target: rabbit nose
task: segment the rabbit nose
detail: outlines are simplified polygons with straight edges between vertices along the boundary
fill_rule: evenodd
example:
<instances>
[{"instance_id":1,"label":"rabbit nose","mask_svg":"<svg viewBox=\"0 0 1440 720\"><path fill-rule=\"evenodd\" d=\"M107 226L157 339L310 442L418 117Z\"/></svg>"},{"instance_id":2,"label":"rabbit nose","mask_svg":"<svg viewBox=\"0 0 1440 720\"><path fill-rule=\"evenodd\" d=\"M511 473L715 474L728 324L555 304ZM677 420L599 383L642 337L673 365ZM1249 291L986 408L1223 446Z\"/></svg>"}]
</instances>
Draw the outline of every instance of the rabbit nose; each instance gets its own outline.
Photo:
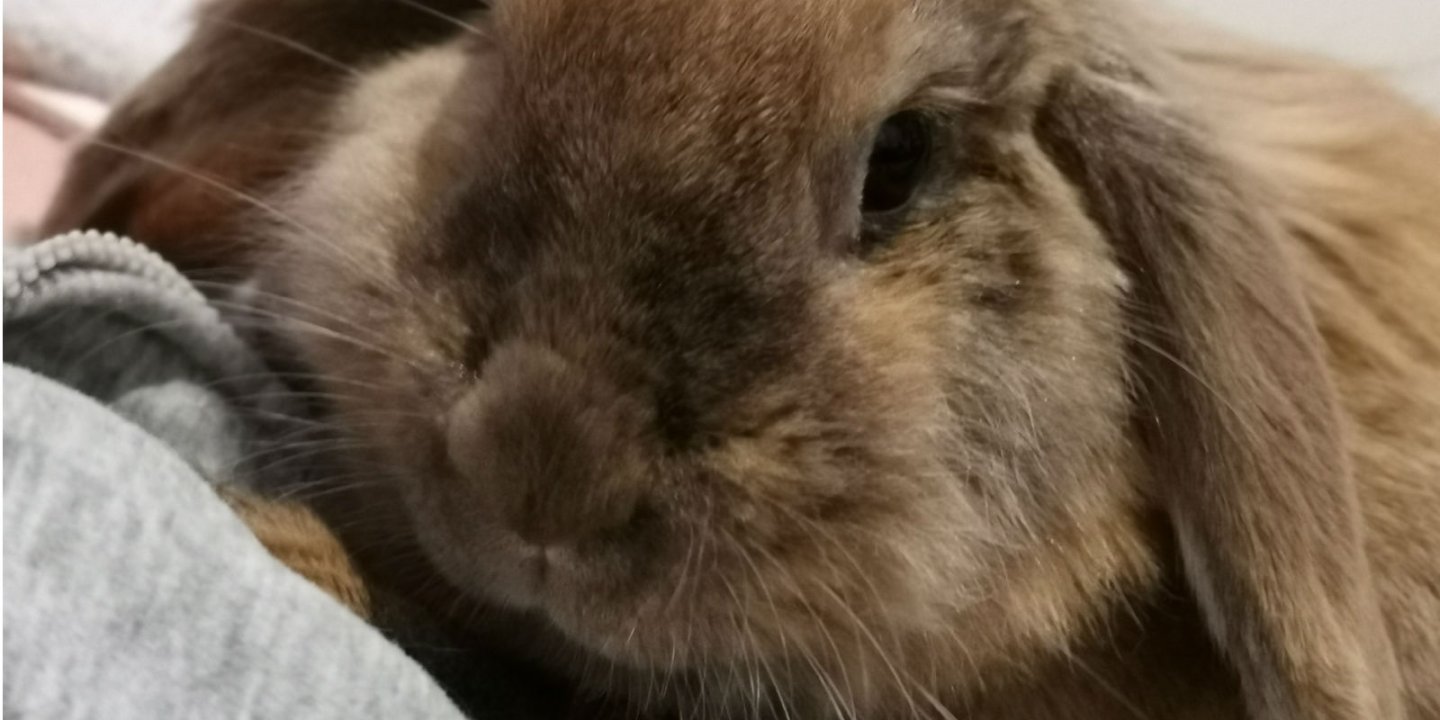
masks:
<instances>
[{"instance_id":1,"label":"rabbit nose","mask_svg":"<svg viewBox=\"0 0 1440 720\"><path fill-rule=\"evenodd\" d=\"M447 436L448 454L464 488L487 514L532 545L547 547L575 543L625 526L632 518L644 488L645 466L640 450L645 407L593 373L575 365L545 346L514 340L497 347L483 367L480 379L451 410Z\"/></svg>"}]
</instances>

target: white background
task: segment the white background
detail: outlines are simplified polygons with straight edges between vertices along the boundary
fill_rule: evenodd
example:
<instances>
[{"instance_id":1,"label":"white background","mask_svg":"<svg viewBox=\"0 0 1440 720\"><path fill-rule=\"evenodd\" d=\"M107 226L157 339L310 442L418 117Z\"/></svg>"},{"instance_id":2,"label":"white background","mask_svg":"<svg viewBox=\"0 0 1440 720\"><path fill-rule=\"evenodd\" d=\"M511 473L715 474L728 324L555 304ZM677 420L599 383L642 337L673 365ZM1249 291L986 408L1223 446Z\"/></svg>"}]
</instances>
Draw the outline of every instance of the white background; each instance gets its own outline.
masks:
<instances>
[{"instance_id":1,"label":"white background","mask_svg":"<svg viewBox=\"0 0 1440 720\"><path fill-rule=\"evenodd\" d=\"M1320 51L1381 73L1440 111L1440 0L1167 0L1213 22L1235 28L1253 36L1300 48Z\"/></svg>"}]
</instances>

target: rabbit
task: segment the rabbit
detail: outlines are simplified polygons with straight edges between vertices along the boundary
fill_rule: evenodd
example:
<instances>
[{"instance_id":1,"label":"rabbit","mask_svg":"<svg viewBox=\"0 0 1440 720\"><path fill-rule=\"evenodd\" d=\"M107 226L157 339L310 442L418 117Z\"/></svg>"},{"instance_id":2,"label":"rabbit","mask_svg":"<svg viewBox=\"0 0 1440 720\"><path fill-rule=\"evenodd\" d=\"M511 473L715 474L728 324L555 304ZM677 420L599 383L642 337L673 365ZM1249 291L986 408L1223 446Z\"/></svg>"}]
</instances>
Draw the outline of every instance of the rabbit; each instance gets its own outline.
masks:
<instances>
[{"instance_id":1,"label":"rabbit","mask_svg":"<svg viewBox=\"0 0 1440 720\"><path fill-rule=\"evenodd\" d=\"M494 3L217 0L181 53L130 98L74 161L50 227L100 226L145 240L191 271L252 279L277 338L314 377L357 484L328 518L363 567L402 566L407 583L469 628L507 634L519 650L625 712L683 717L1440 719L1440 182L1440 122L1363 72L1213 32L1147 4L1110 0L501 0Z\"/></svg>"}]
</instances>

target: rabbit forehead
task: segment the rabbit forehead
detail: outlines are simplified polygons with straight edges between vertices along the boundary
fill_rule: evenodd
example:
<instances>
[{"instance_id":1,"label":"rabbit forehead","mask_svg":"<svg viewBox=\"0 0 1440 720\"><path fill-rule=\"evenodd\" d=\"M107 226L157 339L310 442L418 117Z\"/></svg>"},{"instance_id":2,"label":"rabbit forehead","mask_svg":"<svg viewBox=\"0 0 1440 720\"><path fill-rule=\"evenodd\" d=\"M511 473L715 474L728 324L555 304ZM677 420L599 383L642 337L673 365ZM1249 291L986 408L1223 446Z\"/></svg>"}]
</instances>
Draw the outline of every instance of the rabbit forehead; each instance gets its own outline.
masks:
<instances>
[{"instance_id":1,"label":"rabbit forehead","mask_svg":"<svg viewBox=\"0 0 1440 720\"><path fill-rule=\"evenodd\" d=\"M631 117L720 120L744 113L773 125L807 120L813 137L816 122L832 121L843 129L874 121L930 83L951 84L990 101L1027 76L1022 70L1035 64L1064 19L1039 0L593 0L538 0L499 3L491 20L504 55L509 85L528 100L590 104L590 121L604 119L607 110Z\"/></svg>"}]
</instances>

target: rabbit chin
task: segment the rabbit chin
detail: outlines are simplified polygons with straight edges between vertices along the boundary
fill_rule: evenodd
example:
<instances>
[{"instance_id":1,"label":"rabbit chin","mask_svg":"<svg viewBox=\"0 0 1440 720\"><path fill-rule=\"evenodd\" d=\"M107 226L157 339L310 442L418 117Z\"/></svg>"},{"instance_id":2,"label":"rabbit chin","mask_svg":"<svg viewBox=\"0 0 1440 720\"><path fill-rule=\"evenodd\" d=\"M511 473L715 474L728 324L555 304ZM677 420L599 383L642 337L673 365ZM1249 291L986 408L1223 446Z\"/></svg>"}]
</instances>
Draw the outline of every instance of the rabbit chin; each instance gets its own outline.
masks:
<instances>
[{"instance_id":1,"label":"rabbit chin","mask_svg":"<svg viewBox=\"0 0 1440 720\"><path fill-rule=\"evenodd\" d=\"M612 557L594 562L567 548L536 546L503 529L479 520L466 528L463 543L432 523L417 523L418 536L427 556L447 582L472 601L501 610L499 617L514 617L511 612L537 619L556 633L558 642L582 653L638 668L678 662L672 636L646 638L657 627L647 619L656 615L645 611L646 599L630 600L631 594L619 592L624 582L624 569Z\"/></svg>"}]
</instances>

